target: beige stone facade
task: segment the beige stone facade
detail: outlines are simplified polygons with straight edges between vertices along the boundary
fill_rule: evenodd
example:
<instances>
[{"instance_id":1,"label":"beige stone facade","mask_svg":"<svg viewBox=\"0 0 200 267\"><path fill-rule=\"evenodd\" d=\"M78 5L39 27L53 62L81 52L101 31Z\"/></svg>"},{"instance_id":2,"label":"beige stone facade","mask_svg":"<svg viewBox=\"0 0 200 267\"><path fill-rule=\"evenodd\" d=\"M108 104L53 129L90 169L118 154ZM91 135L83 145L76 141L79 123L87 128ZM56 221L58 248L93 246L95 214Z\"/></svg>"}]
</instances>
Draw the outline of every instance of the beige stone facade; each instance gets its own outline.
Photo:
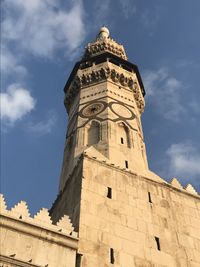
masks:
<instances>
[{"instance_id":1,"label":"beige stone facade","mask_svg":"<svg viewBox=\"0 0 200 267\"><path fill-rule=\"evenodd\" d=\"M77 246L78 244L77 233L75 232L68 216L64 216L58 221L56 225L53 225L47 209L42 209L32 218L29 213L26 203L22 201L16 205L11 210L7 210L3 196L0 194L0 236L1 234L0 243L0 267L22 266L25 267L31 266L44 267L75 267Z\"/></svg>"},{"instance_id":2,"label":"beige stone facade","mask_svg":"<svg viewBox=\"0 0 200 267\"><path fill-rule=\"evenodd\" d=\"M83 158L79 161L76 167L77 173L71 176L69 183L70 187L66 187L59 199L54 205L55 212L58 216L60 212L64 211L65 213L69 211L64 203L69 201L67 197L71 186L72 188L78 178L82 180L80 186L81 196L74 194L71 203L76 202L77 197L80 200L74 205L75 216L73 219L73 204L71 206L71 216L74 223L78 227L79 235L79 252L82 256L82 266L86 267L95 266L117 266L121 267L144 266L178 266L200 266L200 198L190 185L187 190L182 188L175 178L171 184L162 181L158 181L152 177L145 177L132 172L129 170L125 170L107 162L99 160L84 153ZM114 264L111 264L111 249L113 249ZM83 171L81 178L78 169ZM109 197L109 187L112 192ZM81 216L77 216L77 211Z\"/></svg>"},{"instance_id":3,"label":"beige stone facade","mask_svg":"<svg viewBox=\"0 0 200 267\"><path fill-rule=\"evenodd\" d=\"M13 215L19 208L9 211L3 208L2 219L3 238L1 243L3 248L2 266L59 266L82 267L165 267L195 267L200 266L200 197L191 184L184 189L177 179L173 178L170 184L150 170L149 171L141 122L141 117L145 104L144 98L145 92L137 66L127 61L126 53L124 47L110 38L108 28L102 27L94 42L89 43L81 60L77 62L65 86L65 104L69 117L69 121L64 152L63 165L60 178L59 194L51 209L50 214L54 224L52 224L47 211L42 211L34 219L30 219L24 207L22 216L18 212L17 217ZM74 228L70 225L69 218L71 219ZM78 232L78 240L75 233Z\"/></svg>"}]
</instances>

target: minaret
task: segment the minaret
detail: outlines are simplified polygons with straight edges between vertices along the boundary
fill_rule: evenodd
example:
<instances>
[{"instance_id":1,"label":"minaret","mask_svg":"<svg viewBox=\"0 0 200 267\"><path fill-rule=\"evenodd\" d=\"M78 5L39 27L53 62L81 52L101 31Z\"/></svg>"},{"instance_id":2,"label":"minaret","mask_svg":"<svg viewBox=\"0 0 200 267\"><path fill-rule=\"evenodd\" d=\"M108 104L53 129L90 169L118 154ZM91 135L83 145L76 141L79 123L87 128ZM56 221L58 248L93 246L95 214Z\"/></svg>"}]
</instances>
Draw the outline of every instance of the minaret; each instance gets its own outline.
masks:
<instances>
[{"instance_id":1,"label":"minaret","mask_svg":"<svg viewBox=\"0 0 200 267\"><path fill-rule=\"evenodd\" d=\"M63 163L60 179L59 194L50 211L53 220L56 221L65 214L69 215L75 229L79 234L79 244L77 260L77 266L90 267L113 266L114 262L118 266L129 267L135 256L136 250L134 248L136 239L142 238L142 247L136 248L144 254L144 235L136 232L136 216L142 216L144 205L151 198L147 183L142 182L142 177L146 176L155 181L163 181L158 176L154 175L148 170L148 166L141 123L141 117L145 104L144 100L145 90L137 66L128 61L124 48L110 37L107 27L102 27L95 40L87 45L82 59L76 63L64 88L65 96L65 106L69 117ZM128 264L126 259L131 260Z\"/></svg>"},{"instance_id":2,"label":"minaret","mask_svg":"<svg viewBox=\"0 0 200 267\"><path fill-rule=\"evenodd\" d=\"M65 104L68 114L69 120L64 155L63 166L60 181L60 190L62 190L69 176L81 155L85 151L98 159L102 159L123 168L129 169L135 172L141 173L148 168L144 141L141 123L141 114L144 109L144 97L145 93L142 81L137 66L127 61L127 57L123 46L110 38L109 31L106 27L102 27L95 41L87 45L86 49L81 61L77 62L65 86Z\"/></svg>"},{"instance_id":3,"label":"minaret","mask_svg":"<svg viewBox=\"0 0 200 267\"><path fill-rule=\"evenodd\" d=\"M190 183L184 188L175 177L168 183L148 169L141 123L141 114L144 108L144 98L145 92L137 66L128 62L123 46L111 39L107 27L102 27L95 41L88 44L82 59L75 66L65 87L65 105L68 113L69 119L59 193L49 212L43 208L31 219L26 203L22 201L8 211L4 198L0 195L0 222L1 240L0 266L30 266L67 267L146 267L200 267L200 197Z\"/></svg>"}]
</instances>

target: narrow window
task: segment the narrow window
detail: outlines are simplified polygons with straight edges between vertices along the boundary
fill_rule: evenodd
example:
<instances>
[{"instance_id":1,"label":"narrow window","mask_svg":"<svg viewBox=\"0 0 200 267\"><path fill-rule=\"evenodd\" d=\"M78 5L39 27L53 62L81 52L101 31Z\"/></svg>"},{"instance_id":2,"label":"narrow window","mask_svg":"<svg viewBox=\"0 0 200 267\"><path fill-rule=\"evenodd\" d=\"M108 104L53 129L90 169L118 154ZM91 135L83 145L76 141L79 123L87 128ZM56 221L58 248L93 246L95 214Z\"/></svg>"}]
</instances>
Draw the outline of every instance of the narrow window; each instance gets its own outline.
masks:
<instances>
[{"instance_id":1,"label":"narrow window","mask_svg":"<svg viewBox=\"0 0 200 267\"><path fill-rule=\"evenodd\" d=\"M125 167L128 168L128 162L129 161L125 160Z\"/></svg>"},{"instance_id":2,"label":"narrow window","mask_svg":"<svg viewBox=\"0 0 200 267\"><path fill-rule=\"evenodd\" d=\"M149 203L152 203L151 196L150 192L148 192L148 197Z\"/></svg>"},{"instance_id":3,"label":"narrow window","mask_svg":"<svg viewBox=\"0 0 200 267\"><path fill-rule=\"evenodd\" d=\"M121 139L121 144L124 144L124 140L122 136Z\"/></svg>"},{"instance_id":4,"label":"narrow window","mask_svg":"<svg viewBox=\"0 0 200 267\"><path fill-rule=\"evenodd\" d=\"M107 197L111 199L112 199L112 188L108 187L107 189L108 189L107 193Z\"/></svg>"},{"instance_id":5,"label":"narrow window","mask_svg":"<svg viewBox=\"0 0 200 267\"><path fill-rule=\"evenodd\" d=\"M114 249L112 248L110 248L110 263L113 264L114 264L115 261L114 256Z\"/></svg>"},{"instance_id":6,"label":"narrow window","mask_svg":"<svg viewBox=\"0 0 200 267\"><path fill-rule=\"evenodd\" d=\"M157 245L157 249L160 251L161 250L160 245L160 241L158 237L155 237L156 245Z\"/></svg>"},{"instance_id":7,"label":"narrow window","mask_svg":"<svg viewBox=\"0 0 200 267\"><path fill-rule=\"evenodd\" d=\"M81 265L81 260L82 254L77 253L76 256L76 266L74 267L80 267Z\"/></svg>"}]
</instances>

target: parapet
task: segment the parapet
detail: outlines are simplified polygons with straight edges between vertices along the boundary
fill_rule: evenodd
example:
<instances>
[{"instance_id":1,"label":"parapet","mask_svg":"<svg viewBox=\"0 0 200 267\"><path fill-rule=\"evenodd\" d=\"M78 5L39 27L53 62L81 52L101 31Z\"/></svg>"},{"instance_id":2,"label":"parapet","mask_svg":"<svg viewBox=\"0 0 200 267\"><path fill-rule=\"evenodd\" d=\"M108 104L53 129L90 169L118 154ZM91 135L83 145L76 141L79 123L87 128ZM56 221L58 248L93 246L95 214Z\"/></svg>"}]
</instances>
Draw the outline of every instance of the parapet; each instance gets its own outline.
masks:
<instances>
[{"instance_id":1,"label":"parapet","mask_svg":"<svg viewBox=\"0 0 200 267\"><path fill-rule=\"evenodd\" d=\"M75 232L70 219L69 216L65 215L58 220L56 224L53 224L48 210L43 208L32 217L31 216L27 205L25 201L21 201L9 210L8 211L4 197L1 193L0 196L0 218L1 236L0 249L1 253L0 258L0 266L10 266L9 263L13 266L75 266L76 253L78 246L77 232ZM58 257L55 255L61 255ZM24 265L17 265L22 264Z\"/></svg>"},{"instance_id":2,"label":"parapet","mask_svg":"<svg viewBox=\"0 0 200 267\"><path fill-rule=\"evenodd\" d=\"M27 205L25 201L21 201L9 210L8 211L7 206L3 195L1 193L0 196L0 215L6 216L15 220L17 220L37 226L61 233L77 238L77 232L75 232L70 219L69 216L65 215L56 222L58 223L54 224L53 224L50 216L49 213L48 209L44 208L40 209L32 218L30 215L30 213Z\"/></svg>"},{"instance_id":3,"label":"parapet","mask_svg":"<svg viewBox=\"0 0 200 267\"><path fill-rule=\"evenodd\" d=\"M149 171L145 174L140 175L141 177L152 180L153 181L164 184L171 187L179 190L184 193L188 193L193 195L194 196L200 197L199 193L196 190L191 184L186 185L185 187L181 185L181 184L177 178L172 178L170 182L169 183L165 180L157 175L150 171ZM108 166L112 168L118 169L127 173L137 175L137 173L134 173L132 170L118 166L111 162L107 158L106 160L102 158L102 156L98 158L98 157L91 156L91 154L95 155L93 154L95 153L90 153L90 148L84 152L84 157L85 157L103 164Z\"/></svg>"},{"instance_id":4,"label":"parapet","mask_svg":"<svg viewBox=\"0 0 200 267\"><path fill-rule=\"evenodd\" d=\"M172 178L171 182L170 183L172 186L182 190L184 190L189 193L194 195L198 195L198 193L195 189L191 184L189 184L184 188L178 180L177 178Z\"/></svg>"}]
</instances>

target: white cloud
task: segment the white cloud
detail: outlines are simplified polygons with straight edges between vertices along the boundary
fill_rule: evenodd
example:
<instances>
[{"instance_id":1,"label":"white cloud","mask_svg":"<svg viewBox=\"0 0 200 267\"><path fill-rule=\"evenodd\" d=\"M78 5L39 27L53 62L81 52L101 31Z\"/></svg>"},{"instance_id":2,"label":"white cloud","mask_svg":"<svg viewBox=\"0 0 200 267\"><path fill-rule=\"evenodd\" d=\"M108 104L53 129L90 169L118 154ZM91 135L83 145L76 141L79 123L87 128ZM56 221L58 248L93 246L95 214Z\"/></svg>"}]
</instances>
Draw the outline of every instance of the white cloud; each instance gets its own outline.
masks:
<instances>
[{"instance_id":1,"label":"white cloud","mask_svg":"<svg viewBox=\"0 0 200 267\"><path fill-rule=\"evenodd\" d=\"M104 0L98 1L100 0L96 0L94 1L93 2L93 6L92 19L93 23L88 26L93 30L93 29L104 25L107 26L108 26L113 23L111 18L113 17L113 9L112 4L114 3L110 0ZM136 12L136 6L133 2L132 0L120 0L119 3L120 6L119 7L121 12L123 16L127 19Z\"/></svg>"},{"instance_id":2,"label":"white cloud","mask_svg":"<svg viewBox=\"0 0 200 267\"><path fill-rule=\"evenodd\" d=\"M55 127L56 121L56 115L53 111L48 114L48 118L45 120L35 123L31 122L28 126L28 131L39 136L42 136L51 133L54 127Z\"/></svg>"},{"instance_id":3,"label":"white cloud","mask_svg":"<svg viewBox=\"0 0 200 267\"><path fill-rule=\"evenodd\" d=\"M176 176L183 177L187 175L190 176L189 178L200 176L200 151L198 151L196 147L190 143L187 142L185 143L172 144L167 151L167 154L170 160L170 173L171 173Z\"/></svg>"},{"instance_id":4,"label":"white cloud","mask_svg":"<svg viewBox=\"0 0 200 267\"><path fill-rule=\"evenodd\" d=\"M43 0L45 1L35 0L24 1L20 0L8 0L4 3L6 11L6 16L2 23L2 34L4 42L8 44L11 42L16 44L21 49L25 49L26 51L38 56L51 57L57 48L65 48L69 54L79 46L85 36L85 31L83 21L84 13L82 3L81 1L72 1L71 9L65 10L59 5L59 1Z\"/></svg>"},{"instance_id":5,"label":"white cloud","mask_svg":"<svg viewBox=\"0 0 200 267\"><path fill-rule=\"evenodd\" d=\"M4 78L7 76L14 76L19 79L22 78L24 78L27 73L27 69L22 65L19 63L19 59L6 47L3 45L1 48L1 62L0 66L1 68L2 78Z\"/></svg>"},{"instance_id":6,"label":"white cloud","mask_svg":"<svg viewBox=\"0 0 200 267\"><path fill-rule=\"evenodd\" d=\"M32 110L34 109L36 101L35 100L31 95L29 91L30 90L25 89L21 87L17 84L12 84L7 88L6 92L1 93L0 96L0 100L1 106L0 104L1 112L1 120L7 124L12 125L18 120L19 120Z\"/></svg>"},{"instance_id":7,"label":"white cloud","mask_svg":"<svg viewBox=\"0 0 200 267\"><path fill-rule=\"evenodd\" d=\"M132 15L136 12L136 6L133 2L132 0L120 0L120 2L124 16L126 17L124 18L127 18Z\"/></svg>"},{"instance_id":8,"label":"white cloud","mask_svg":"<svg viewBox=\"0 0 200 267\"><path fill-rule=\"evenodd\" d=\"M111 0L104 0L100 1L96 0L94 3L93 14L93 24L89 26L95 27L93 28L97 29L96 28L98 24L98 27L103 25L107 23L109 15L110 9Z\"/></svg>"},{"instance_id":9,"label":"white cloud","mask_svg":"<svg viewBox=\"0 0 200 267\"><path fill-rule=\"evenodd\" d=\"M1 23L2 34L1 67L2 76L4 84L10 83L14 80L16 84L11 84L6 92L1 94L2 121L12 125L35 107L35 100L31 97L30 92L19 85L24 79L28 72L25 66L25 61L30 54L39 57L54 58L52 57L60 48L65 49L67 55L71 57L76 54L76 51L83 40L86 34L83 21L84 15L83 5L81 0L71 0L64 4L60 1L48 0L30 0L26 1L20 0L8 0L3 2L3 17Z\"/></svg>"},{"instance_id":10,"label":"white cloud","mask_svg":"<svg viewBox=\"0 0 200 267\"><path fill-rule=\"evenodd\" d=\"M143 25L144 28L149 36L152 36L154 33L158 25L162 19L162 16L165 16L166 5L163 2L165 1L161 1L154 4L153 3L148 7L143 9L140 15L141 25Z\"/></svg>"},{"instance_id":11,"label":"white cloud","mask_svg":"<svg viewBox=\"0 0 200 267\"><path fill-rule=\"evenodd\" d=\"M148 102L153 101L155 106L157 107L159 112L167 119L174 121L179 121L180 119L186 111L186 110L182 103L181 93L184 88L183 83L170 74L167 68L161 68L156 71L145 71L143 76L144 78L144 83L147 93L147 97L149 97Z\"/></svg>"}]
</instances>

